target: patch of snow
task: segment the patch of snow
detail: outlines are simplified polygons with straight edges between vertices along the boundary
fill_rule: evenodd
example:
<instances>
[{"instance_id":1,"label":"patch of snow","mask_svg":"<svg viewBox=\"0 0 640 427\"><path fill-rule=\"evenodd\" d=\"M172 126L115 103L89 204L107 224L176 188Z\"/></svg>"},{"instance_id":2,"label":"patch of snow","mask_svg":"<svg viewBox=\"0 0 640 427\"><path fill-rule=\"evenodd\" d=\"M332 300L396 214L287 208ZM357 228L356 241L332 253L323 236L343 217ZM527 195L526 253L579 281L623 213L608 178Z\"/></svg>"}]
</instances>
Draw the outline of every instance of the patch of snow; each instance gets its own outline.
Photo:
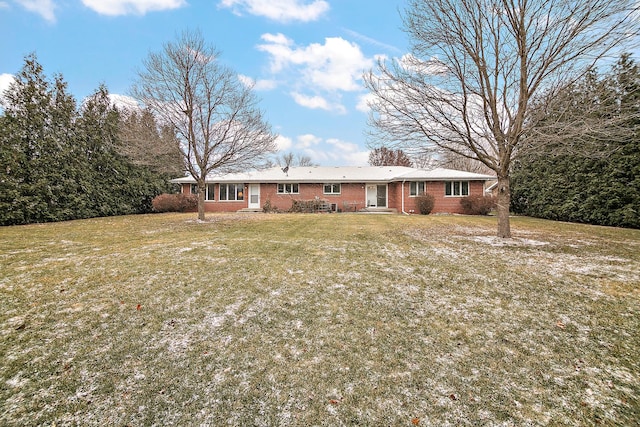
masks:
<instances>
[{"instance_id":1,"label":"patch of snow","mask_svg":"<svg viewBox=\"0 0 640 427\"><path fill-rule=\"evenodd\" d=\"M23 387L25 385L29 382L29 378L22 378L22 372L18 372L18 374L12 378L8 379L5 383L9 386L15 388Z\"/></svg>"},{"instance_id":2,"label":"patch of snow","mask_svg":"<svg viewBox=\"0 0 640 427\"><path fill-rule=\"evenodd\" d=\"M487 244L495 247L512 246L544 246L549 245L549 242L545 242L531 239L520 238L516 237L508 238L500 238L496 236L474 236L471 240L481 243Z\"/></svg>"},{"instance_id":3,"label":"patch of snow","mask_svg":"<svg viewBox=\"0 0 640 427\"><path fill-rule=\"evenodd\" d=\"M228 318L235 318L237 310L239 309L242 303L241 301L238 301L233 304L229 305L226 309L224 313L212 315L205 318L205 322L210 328L215 329L219 328Z\"/></svg>"}]
</instances>

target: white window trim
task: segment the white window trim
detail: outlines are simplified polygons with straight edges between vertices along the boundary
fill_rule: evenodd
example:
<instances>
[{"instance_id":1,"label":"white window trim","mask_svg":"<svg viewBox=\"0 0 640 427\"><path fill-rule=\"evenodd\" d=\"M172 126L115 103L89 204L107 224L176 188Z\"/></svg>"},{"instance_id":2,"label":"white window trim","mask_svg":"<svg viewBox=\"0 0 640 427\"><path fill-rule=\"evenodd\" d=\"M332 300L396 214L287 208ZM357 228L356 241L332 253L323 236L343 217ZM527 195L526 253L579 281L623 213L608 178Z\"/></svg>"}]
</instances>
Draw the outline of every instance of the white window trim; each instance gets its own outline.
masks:
<instances>
[{"instance_id":1,"label":"white window trim","mask_svg":"<svg viewBox=\"0 0 640 427\"><path fill-rule=\"evenodd\" d=\"M328 195L341 195L341 188L342 184L340 183L327 183L323 184L323 194ZM327 186L330 185L332 190L331 192L326 192L325 186L326 187ZM334 186L338 185L339 190L338 192L334 192Z\"/></svg>"},{"instance_id":2,"label":"white window trim","mask_svg":"<svg viewBox=\"0 0 640 427\"><path fill-rule=\"evenodd\" d=\"M299 194L299 187L299 183L278 183L277 186L277 194L283 194L281 195L288 194ZM284 186L284 192L280 192L280 185ZM298 191L293 191L293 185L297 186L298 190ZM286 186L290 186L292 191L288 192Z\"/></svg>"},{"instance_id":3,"label":"white window trim","mask_svg":"<svg viewBox=\"0 0 640 427\"><path fill-rule=\"evenodd\" d=\"M215 201L215 184L206 184L205 187L205 200L206 202L210 202ZM211 198L210 197L209 190L210 186L213 190L213 194Z\"/></svg>"},{"instance_id":4,"label":"white window trim","mask_svg":"<svg viewBox=\"0 0 640 427\"><path fill-rule=\"evenodd\" d=\"M417 197L426 193L427 187L426 182L424 181L411 181L409 184L409 197ZM416 194L411 194L411 185L412 183L416 183ZM419 190L419 187L421 183L423 188L421 193Z\"/></svg>"},{"instance_id":5,"label":"white window trim","mask_svg":"<svg viewBox=\"0 0 640 427\"><path fill-rule=\"evenodd\" d=\"M243 202L246 200L245 195L244 184L240 183L227 183L223 184L218 184L219 188L219 201L222 202ZM234 192L234 197L236 197L235 199L222 199L221 196L222 193L221 188L222 186L226 186L227 188L226 194L229 195L228 188L229 190L229 185L234 185L236 189L237 187L238 186L242 186L243 199L237 199L237 195L237 191Z\"/></svg>"},{"instance_id":6,"label":"white window trim","mask_svg":"<svg viewBox=\"0 0 640 427\"><path fill-rule=\"evenodd\" d=\"M470 194L470 181L460 180L455 180L450 181L444 181L445 191L445 197L451 198L455 198L468 197ZM448 185L456 185L453 183L459 183L460 185L460 193L462 194L457 195L453 194L447 195L447 189ZM467 194L463 194L463 184L466 183L467 189ZM453 188L451 188L451 193L454 193Z\"/></svg>"}]
</instances>

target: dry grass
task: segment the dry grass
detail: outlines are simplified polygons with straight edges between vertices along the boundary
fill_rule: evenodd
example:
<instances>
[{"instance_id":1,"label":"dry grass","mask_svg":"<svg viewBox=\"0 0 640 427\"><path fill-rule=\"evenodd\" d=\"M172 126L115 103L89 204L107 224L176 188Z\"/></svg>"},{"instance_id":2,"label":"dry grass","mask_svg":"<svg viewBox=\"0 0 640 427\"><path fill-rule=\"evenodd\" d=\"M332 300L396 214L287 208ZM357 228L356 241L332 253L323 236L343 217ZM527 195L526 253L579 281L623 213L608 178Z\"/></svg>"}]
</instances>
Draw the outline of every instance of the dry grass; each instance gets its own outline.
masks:
<instances>
[{"instance_id":1,"label":"dry grass","mask_svg":"<svg viewBox=\"0 0 640 427\"><path fill-rule=\"evenodd\" d=\"M123 217L0 229L0 361L0 425L254 425L258 426L339 425L636 425L640 411L640 231L566 224L515 217L513 240L494 239L495 219L459 216L315 215L218 215L198 224L192 214Z\"/></svg>"}]
</instances>

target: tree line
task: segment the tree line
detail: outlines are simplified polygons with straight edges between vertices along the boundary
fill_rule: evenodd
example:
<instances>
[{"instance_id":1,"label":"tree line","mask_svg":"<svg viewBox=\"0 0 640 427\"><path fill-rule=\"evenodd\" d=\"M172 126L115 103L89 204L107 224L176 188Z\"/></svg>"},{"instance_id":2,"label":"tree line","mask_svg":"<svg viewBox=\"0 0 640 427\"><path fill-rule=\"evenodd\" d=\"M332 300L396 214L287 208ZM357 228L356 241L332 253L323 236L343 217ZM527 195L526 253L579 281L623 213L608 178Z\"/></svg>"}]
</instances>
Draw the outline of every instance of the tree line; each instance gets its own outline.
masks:
<instances>
[{"instance_id":1,"label":"tree line","mask_svg":"<svg viewBox=\"0 0 640 427\"><path fill-rule=\"evenodd\" d=\"M151 211L151 201L156 195L173 190L167 179L181 175L184 169L178 149L178 141L172 129L160 125L148 111L119 109L111 102L107 88L102 85L79 105L69 91L62 75L55 75L52 80L47 77L35 54L25 57L24 65L2 97L2 111L0 118L0 226L68 220L104 216L145 213Z\"/></svg>"},{"instance_id":2,"label":"tree line","mask_svg":"<svg viewBox=\"0 0 640 427\"><path fill-rule=\"evenodd\" d=\"M608 73L601 75L594 69L546 104L539 112L541 127L558 130L537 136L534 132L525 139L520 156L512 166L512 208L515 213L549 219L612 226L640 228L640 69L629 55L623 55ZM592 123L604 123L604 126L594 127Z\"/></svg>"}]
</instances>

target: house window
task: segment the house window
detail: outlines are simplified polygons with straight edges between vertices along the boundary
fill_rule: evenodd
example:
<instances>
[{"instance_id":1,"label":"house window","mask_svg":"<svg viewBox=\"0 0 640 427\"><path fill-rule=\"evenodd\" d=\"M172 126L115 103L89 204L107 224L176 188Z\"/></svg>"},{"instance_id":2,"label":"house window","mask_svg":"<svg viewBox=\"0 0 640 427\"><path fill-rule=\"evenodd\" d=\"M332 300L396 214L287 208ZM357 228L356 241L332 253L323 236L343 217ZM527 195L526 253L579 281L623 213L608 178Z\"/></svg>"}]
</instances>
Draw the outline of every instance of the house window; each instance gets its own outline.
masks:
<instances>
[{"instance_id":1,"label":"house window","mask_svg":"<svg viewBox=\"0 0 640 427\"><path fill-rule=\"evenodd\" d=\"M190 187L190 194L197 195L198 193L198 188L197 184L191 184Z\"/></svg>"},{"instance_id":2,"label":"house window","mask_svg":"<svg viewBox=\"0 0 640 427\"><path fill-rule=\"evenodd\" d=\"M206 190L205 199L208 201L214 201L215 199L215 194L214 187L215 189L215 184L207 184L206 186Z\"/></svg>"},{"instance_id":3,"label":"house window","mask_svg":"<svg viewBox=\"0 0 640 427\"><path fill-rule=\"evenodd\" d=\"M445 196L469 196L469 181L445 181Z\"/></svg>"},{"instance_id":4,"label":"house window","mask_svg":"<svg viewBox=\"0 0 640 427\"><path fill-rule=\"evenodd\" d=\"M277 193L280 194L298 194L299 192L299 184L295 183L296 184L281 183L279 185L278 183Z\"/></svg>"},{"instance_id":5,"label":"house window","mask_svg":"<svg viewBox=\"0 0 640 427\"><path fill-rule=\"evenodd\" d=\"M339 184L324 184L324 194L340 194L341 192L341 184L337 183Z\"/></svg>"},{"instance_id":6,"label":"house window","mask_svg":"<svg viewBox=\"0 0 640 427\"><path fill-rule=\"evenodd\" d=\"M244 184L220 184L220 193L219 200L224 201L240 201L244 200Z\"/></svg>"},{"instance_id":7,"label":"house window","mask_svg":"<svg viewBox=\"0 0 640 427\"><path fill-rule=\"evenodd\" d=\"M410 182L410 196L416 196L424 194L426 191L425 182Z\"/></svg>"}]
</instances>

